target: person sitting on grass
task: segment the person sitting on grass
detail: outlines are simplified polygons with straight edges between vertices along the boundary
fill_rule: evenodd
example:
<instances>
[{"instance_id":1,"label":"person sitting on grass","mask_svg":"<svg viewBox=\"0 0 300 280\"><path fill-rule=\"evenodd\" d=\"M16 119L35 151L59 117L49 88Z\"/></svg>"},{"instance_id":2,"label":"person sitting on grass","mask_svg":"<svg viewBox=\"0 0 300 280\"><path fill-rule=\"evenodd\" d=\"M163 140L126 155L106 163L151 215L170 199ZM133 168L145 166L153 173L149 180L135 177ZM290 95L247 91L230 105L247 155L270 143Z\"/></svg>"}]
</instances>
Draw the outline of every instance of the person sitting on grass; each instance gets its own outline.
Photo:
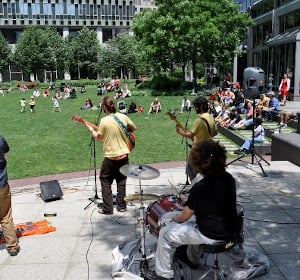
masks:
<instances>
[{"instance_id":1,"label":"person sitting on grass","mask_svg":"<svg viewBox=\"0 0 300 280\"><path fill-rule=\"evenodd\" d=\"M255 126L254 131L254 138L251 137L247 138L243 144L240 148L240 149L234 151L234 154L248 154L252 145L252 144L257 143L263 143L265 133L264 128L262 125L262 119L260 118L256 118L254 121ZM254 140L254 143L253 142Z\"/></svg>"},{"instance_id":2,"label":"person sitting on grass","mask_svg":"<svg viewBox=\"0 0 300 280\"><path fill-rule=\"evenodd\" d=\"M81 110L87 110L92 108L93 106L92 100L89 98L87 98L85 102L85 105L80 107Z\"/></svg>"},{"instance_id":3,"label":"person sitting on grass","mask_svg":"<svg viewBox=\"0 0 300 280\"><path fill-rule=\"evenodd\" d=\"M137 111L137 106L135 102L133 101L132 101L129 107L128 112L129 113L136 113Z\"/></svg>"},{"instance_id":4,"label":"person sitting on grass","mask_svg":"<svg viewBox=\"0 0 300 280\"><path fill-rule=\"evenodd\" d=\"M148 112L148 116L150 113L154 113L156 114L161 111L161 104L158 98L155 98L151 104L150 105L149 111Z\"/></svg>"},{"instance_id":5,"label":"person sitting on grass","mask_svg":"<svg viewBox=\"0 0 300 280\"><path fill-rule=\"evenodd\" d=\"M188 99L186 95L182 101L180 114L181 113L183 113L185 111L191 111L191 103L189 99Z\"/></svg>"}]
</instances>

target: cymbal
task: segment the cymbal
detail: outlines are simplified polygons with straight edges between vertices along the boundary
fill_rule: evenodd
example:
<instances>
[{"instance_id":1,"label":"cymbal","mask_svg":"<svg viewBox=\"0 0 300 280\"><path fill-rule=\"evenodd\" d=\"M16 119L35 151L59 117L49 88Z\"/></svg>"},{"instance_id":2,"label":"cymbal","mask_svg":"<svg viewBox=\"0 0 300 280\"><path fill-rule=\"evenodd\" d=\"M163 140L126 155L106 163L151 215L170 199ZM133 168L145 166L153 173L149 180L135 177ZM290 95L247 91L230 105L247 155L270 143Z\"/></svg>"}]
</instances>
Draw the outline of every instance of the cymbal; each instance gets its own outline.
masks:
<instances>
[{"instance_id":1,"label":"cymbal","mask_svg":"<svg viewBox=\"0 0 300 280\"><path fill-rule=\"evenodd\" d=\"M125 165L120 168L120 172L124 175L128 177L144 180L148 180L156 178L160 176L160 172L156 169L150 166L144 165L126 164L128 165Z\"/></svg>"},{"instance_id":2,"label":"cymbal","mask_svg":"<svg viewBox=\"0 0 300 280\"><path fill-rule=\"evenodd\" d=\"M130 194L125 197L124 200L130 202L137 202L141 200L141 194L139 193L135 194ZM143 200L157 200L161 197L159 196L154 194L148 193L143 193Z\"/></svg>"}]
</instances>

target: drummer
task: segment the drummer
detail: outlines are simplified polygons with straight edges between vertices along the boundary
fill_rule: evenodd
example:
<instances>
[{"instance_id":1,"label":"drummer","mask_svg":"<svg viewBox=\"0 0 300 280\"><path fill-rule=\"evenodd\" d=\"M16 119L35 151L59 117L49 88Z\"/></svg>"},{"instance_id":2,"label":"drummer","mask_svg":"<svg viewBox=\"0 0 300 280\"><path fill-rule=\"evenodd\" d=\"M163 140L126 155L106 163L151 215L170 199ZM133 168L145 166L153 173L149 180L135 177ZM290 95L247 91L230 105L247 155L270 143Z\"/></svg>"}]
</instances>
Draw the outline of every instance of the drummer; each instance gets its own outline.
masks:
<instances>
[{"instance_id":1,"label":"drummer","mask_svg":"<svg viewBox=\"0 0 300 280\"><path fill-rule=\"evenodd\" d=\"M200 181L196 182L192 188L190 194L181 214L174 216L173 219L176 223L165 226L160 230L158 239L155 263L155 272L148 270L144 271L144 275L148 280L157 279L174 279L174 272L172 269L173 257L177 248L183 245L188 245L186 254L189 262L197 266L199 262L200 250L200 244L216 244L220 241L228 241L235 237L238 230L238 219L236 207L236 183L234 178L225 170L226 166L226 153L225 148L218 143L211 140L203 140L194 145L190 153L189 160L194 172L199 172L203 177ZM194 214L197 219L190 219Z\"/></svg>"}]
</instances>

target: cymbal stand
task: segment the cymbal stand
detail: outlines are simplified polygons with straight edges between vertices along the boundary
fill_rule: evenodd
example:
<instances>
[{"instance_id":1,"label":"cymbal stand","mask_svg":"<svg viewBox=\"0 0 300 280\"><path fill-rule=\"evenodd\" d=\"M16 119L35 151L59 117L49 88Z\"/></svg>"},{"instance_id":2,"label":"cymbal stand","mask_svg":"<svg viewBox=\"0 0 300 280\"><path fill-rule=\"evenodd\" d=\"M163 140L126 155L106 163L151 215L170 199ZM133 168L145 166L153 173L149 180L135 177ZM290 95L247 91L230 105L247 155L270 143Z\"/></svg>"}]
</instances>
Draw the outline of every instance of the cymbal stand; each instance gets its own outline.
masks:
<instances>
[{"instance_id":1,"label":"cymbal stand","mask_svg":"<svg viewBox=\"0 0 300 280\"><path fill-rule=\"evenodd\" d=\"M139 217L140 229L141 236L140 239L140 248L142 256L140 264L140 268L143 273L143 270L148 269L148 262L146 256L146 237L145 239L146 233L146 226L145 213L145 209L143 199L143 191L141 187L141 180L139 179L140 199Z\"/></svg>"},{"instance_id":2,"label":"cymbal stand","mask_svg":"<svg viewBox=\"0 0 300 280\"><path fill-rule=\"evenodd\" d=\"M126 265L129 267L133 260L139 260L140 262L139 266L141 274L141 277L145 276L144 275L144 271L148 269L149 267L148 263L148 259L151 259L154 255L149 257L149 255L147 258L146 247L146 228L145 209L144 204L143 191L141 187L141 181L139 178L140 203L139 212L139 219L138 219L140 226L140 237L136 245L131 254L131 260L128 260ZM138 252L142 253L141 254L141 258L135 258L135 254Z\"/></svg>"}]
</instances>

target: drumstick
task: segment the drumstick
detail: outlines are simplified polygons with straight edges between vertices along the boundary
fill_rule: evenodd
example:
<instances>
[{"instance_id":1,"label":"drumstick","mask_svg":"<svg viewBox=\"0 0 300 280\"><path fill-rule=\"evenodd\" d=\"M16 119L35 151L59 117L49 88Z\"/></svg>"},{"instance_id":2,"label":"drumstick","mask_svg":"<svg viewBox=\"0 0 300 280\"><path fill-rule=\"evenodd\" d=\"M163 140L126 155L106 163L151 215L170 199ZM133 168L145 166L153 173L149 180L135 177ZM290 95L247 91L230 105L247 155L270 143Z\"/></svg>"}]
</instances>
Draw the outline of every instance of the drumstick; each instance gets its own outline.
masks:
<instances>
[{"instance_id":1,"label":"drumstick","mask_svg":"<svg viewBox=\"0 0 300 280\"><path fill-rule=\"evenodd\" d=\"M168 180L171 186L175 191L177 195L181 200L183 202L180 204L184 205L186 201L185 202L185 198L184 200L181 194L180 194L175 186L171 181L169 178Z\"/></svg>"}]
</instances>

